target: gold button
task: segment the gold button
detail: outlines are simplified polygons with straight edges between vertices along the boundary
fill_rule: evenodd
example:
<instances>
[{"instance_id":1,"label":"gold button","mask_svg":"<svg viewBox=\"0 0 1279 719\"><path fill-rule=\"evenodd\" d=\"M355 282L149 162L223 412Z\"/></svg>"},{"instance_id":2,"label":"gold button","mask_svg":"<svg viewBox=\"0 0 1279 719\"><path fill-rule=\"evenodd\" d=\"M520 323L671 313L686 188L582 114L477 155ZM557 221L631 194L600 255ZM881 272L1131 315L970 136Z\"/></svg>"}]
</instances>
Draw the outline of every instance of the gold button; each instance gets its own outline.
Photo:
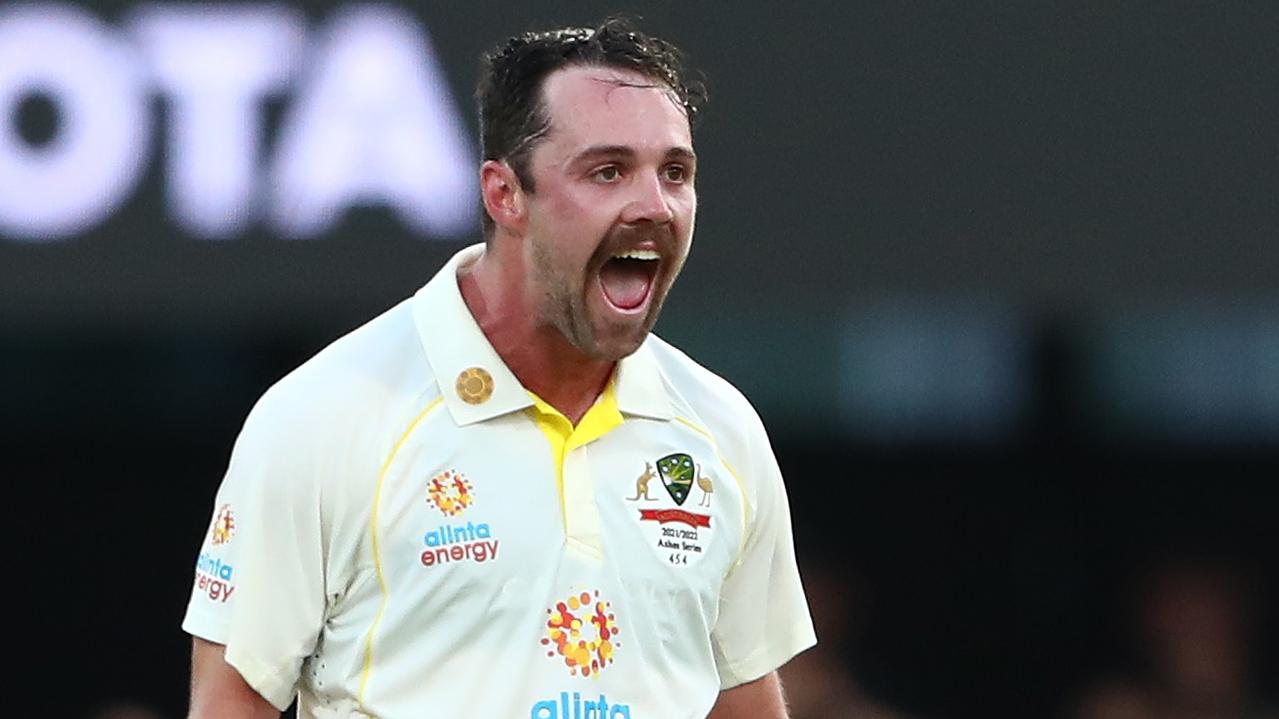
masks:
<instances>
[{"instance_id":1,"label":"gold button","mask_svg":"<svg viewBox=\"0 0 1279 719\"><path fill-rule=\"evenodd\" d=\"M458 375L456 382L456 390L461 399L469 404L480 404L486 401L491 397L494 387L494 382L490 373L479 367L472 367L465 370Z\"/></svg>"}]
</instances>

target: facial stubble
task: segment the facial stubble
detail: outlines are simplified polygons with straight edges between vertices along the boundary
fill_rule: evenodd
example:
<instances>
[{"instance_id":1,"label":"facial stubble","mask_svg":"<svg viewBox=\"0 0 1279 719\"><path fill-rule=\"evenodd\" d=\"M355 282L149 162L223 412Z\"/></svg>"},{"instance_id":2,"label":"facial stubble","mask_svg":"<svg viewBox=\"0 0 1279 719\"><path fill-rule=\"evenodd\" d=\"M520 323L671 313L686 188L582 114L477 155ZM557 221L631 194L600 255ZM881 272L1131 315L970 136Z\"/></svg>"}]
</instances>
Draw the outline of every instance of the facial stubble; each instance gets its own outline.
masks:
<instances>
[{"instance_id":1,"label":"facial stubble","mask_svg":"<svg viewBox=\"0 0 1279 719\"><path fill-rule=\"evenodd\" d=\"M574 347L591 359L603 361L617 361L637 350L655 325L667 293L682 266L681 258L675 256L676 243L670 227L665 225L636 229L625 228L614 231L600 243L587 265L574 273L573 268L564 268L556 262L557 250L553 241L537 241L532 244L532 269L545 285L538 306L540 323L551 325ZM589 285L598 280L600 270L618 248L631 246L640 241L651 238L662 250L664 260L651 281L649 303L639 327L619 351L608 352L601 344L587 300L587 293L596 290Z\"/></svg>"}]
</instances>

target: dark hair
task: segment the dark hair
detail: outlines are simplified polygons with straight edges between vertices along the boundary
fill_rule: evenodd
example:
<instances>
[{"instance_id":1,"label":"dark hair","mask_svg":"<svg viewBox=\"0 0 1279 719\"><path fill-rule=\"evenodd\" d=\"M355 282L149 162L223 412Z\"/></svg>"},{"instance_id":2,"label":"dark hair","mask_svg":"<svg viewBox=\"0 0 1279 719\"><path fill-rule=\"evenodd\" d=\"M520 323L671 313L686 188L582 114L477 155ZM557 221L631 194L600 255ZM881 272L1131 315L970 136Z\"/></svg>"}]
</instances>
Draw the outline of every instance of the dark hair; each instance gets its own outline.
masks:
<instances>
[{"instance_id":1,"label":"dark hair","mask_svg":"<svg viewBox=\"0 0 1279 719\"><path fill-rule=\"evenodd\" d=\"M542 102L541 91L544 80L555 71L569 66L594 66L633 70L669 88L687 115L691 126L705 101L706 95L703 82L687 78L682 54L673 44L638 31L626 18L609 18L595 28L568 27L546 31L528 32L511 38L483 56L483 73L477 89L482 155L484 160L506 160L527 192L534 192L534 185L528 163L533 148L549 129L550 119ZM492 219L482 213L486 237L492 230Z\"/></svg>"}]
</instances>

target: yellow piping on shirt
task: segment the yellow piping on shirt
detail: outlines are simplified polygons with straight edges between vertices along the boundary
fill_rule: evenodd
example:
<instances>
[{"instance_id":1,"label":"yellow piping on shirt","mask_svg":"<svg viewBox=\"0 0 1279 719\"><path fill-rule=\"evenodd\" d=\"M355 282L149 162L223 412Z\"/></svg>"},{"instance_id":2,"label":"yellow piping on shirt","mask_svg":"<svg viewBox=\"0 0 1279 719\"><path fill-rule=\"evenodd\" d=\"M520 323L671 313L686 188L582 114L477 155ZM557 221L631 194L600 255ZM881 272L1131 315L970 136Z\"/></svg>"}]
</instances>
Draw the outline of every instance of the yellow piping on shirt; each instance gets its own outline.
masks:
<instances>
[{"instance_id":1,"label":"yellow piping on shirt","mask_svg":"<svg viewBox=\"0 0 1279 719\"><path fill-rule=\"evenodd\" d=\"M369 713L364 704L365 691L371 674L373 637L385 611L389 598L389 593L382 567L378 534L378 523L380 503L380 496L385 478L396 456L409 437L420 423L428 415L443 401L442 395L429 403L426 408L413 419L408 427L397 441L380 469L375 488L370 523L371 543L374 565L382 596L378 611L368 631L365 641L363 667L357 700L363 712Z\"/></svg>"},{"instance_id":2,"label":"yellow piping on shirt","mask_svg":"<svg viewBox=\"0 0 1279 719\"><path fill-rule=\"evenodd\" d=\"M741 498L743 523L742 531L737 554L737 561L739 561L744 551L745 542L749 532L750 517L748 499L744 483L737 471L723 456L713 435L707 430L694 423L688 419L678 415L673 418L707 438L710 442L720 462L727 468L737 484Z\"/></svg>"}]
</instances>

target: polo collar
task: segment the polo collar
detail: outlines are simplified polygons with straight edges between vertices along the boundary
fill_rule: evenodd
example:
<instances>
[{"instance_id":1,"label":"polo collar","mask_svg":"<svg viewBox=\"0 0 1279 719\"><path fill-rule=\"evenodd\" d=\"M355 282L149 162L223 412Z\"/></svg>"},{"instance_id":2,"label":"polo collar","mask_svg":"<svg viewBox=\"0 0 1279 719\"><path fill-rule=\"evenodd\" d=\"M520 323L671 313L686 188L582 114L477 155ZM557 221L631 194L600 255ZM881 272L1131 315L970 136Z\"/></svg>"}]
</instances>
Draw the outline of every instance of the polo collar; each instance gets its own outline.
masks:
<instances>
[{"instance_id":1,"label":"polo collar","mask_svg":"<svg viewBox=\"0 0 1279 719\"><path fill-rule=\"evenodd\" d=\"M665 421L674 418L674 411L666 386L651 348L654 338L650 335L636 352L620 361L615 372L615 385L618 408L625 415L636 415Z\"/></svg>"},{"instance_id":2,"label":"polo collar","mask_svg":"<svg viewBox=\"0 0 1279 719\"><path fill-rule=\"evenodd\" d=\"M461 425L476 423L533 406L531 395L505 364L484 335L462 297L457 280L458 270L482 256L484 245L476 244L457 252L414 297L412 304L413 317L429 363L439 385L444 402L455 422ZM650 346L651 336L635 353L618 363L614 379L618 408L624 414L667 420L674 416L670 398Z\"/></svg>"}]
</instances>

